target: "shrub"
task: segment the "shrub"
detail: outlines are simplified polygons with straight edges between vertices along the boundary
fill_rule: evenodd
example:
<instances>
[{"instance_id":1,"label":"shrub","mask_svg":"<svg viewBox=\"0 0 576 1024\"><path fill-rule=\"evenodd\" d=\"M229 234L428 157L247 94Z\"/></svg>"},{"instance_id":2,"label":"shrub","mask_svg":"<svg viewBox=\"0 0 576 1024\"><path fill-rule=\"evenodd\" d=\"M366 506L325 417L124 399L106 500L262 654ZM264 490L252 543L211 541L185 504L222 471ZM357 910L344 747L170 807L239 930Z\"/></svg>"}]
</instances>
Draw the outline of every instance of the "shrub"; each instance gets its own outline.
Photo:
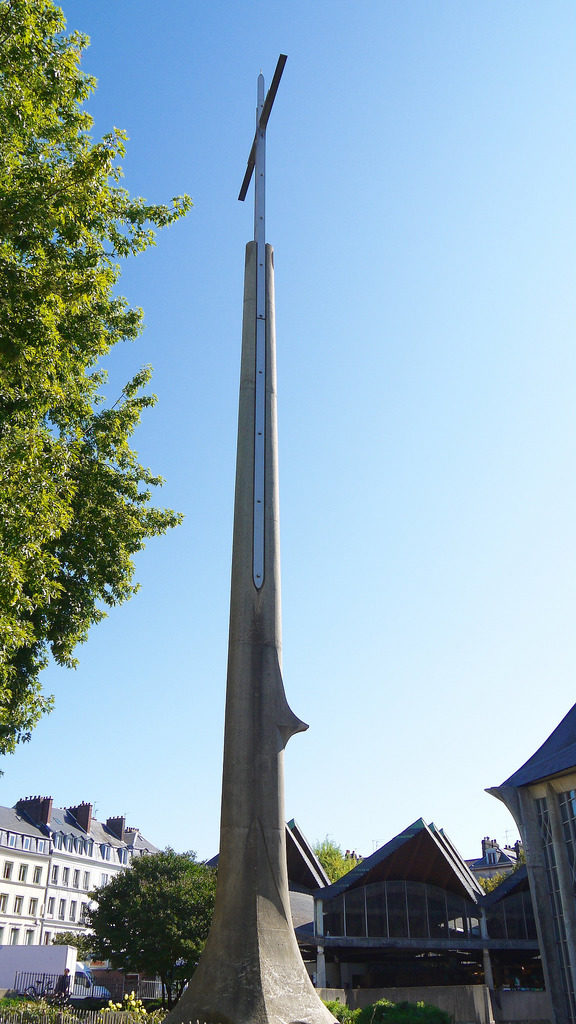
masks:
<instances>
[{"instance_id":1,"label":"shrub","mask_svg":"<svg viewBox=\"0 0 576 1024\"><path fill-rule=\"evenodd\" d=\"M339 1000L333 1000L329 1001L326 1001L325 1004L332 1015L342 1024L355 1024L361 1011L359 1009L353 1010L345 1004L341 1004Z\"/></svg>"},{"instance_id":2,"label":"shrub","mask_svg":"<svg viewBox=\"0 0 576 1024\"><path fill-rule=\"evenodd\" d=\"M384 998L361 1010L356 1020L356 1024L451 1024L451 1017L449 1013L435 1006L423 1002L413 1003L404 1001L395 1004Z\"/></svg>"},{"instance_id":3,"label":"shrub","mask_svg":"<svg viewBox=\"0 0 576 1024\"><path fill-rule=\"evenodd\" d=\"M127 1024L161 1024L166 1015L166 1010L160 1008L150 1009L148 1013L141 1000L136 998L133 990L130 994L125 994L122 1002L115 1003L111 1000L106 1008L102 1012L102 1020L105 1024L106 1020L106 1014L112 1012L125 1014L123 1021Z\"/></svg>"}]
</instances>

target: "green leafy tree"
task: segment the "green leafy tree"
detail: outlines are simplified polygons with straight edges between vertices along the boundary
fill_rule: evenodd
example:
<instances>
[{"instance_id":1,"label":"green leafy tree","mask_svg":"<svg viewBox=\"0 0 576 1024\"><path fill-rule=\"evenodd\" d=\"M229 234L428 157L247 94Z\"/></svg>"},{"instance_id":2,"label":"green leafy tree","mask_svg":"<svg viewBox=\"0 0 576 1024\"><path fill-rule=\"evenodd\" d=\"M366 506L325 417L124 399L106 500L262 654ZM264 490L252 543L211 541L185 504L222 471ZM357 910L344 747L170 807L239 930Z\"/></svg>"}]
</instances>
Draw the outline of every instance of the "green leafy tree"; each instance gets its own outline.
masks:
<instances>
[{"instance_id":1,"label":"green leafy tree","mask_svg":"<svg viewBox=\"0 0 576 1024\"><path fill-rule=\"evenodd\" d=\"M335 881L353 869L363 858L347 851L344 853L341 848L327 837L321 842L316 843L313 847L314 851L331 882Z\"/></svg>"},{"instance_id":2,"label":"green leafy tree","mask_svg":"<svg viewBox=\"0 0 576 1024\"><path fill-rule=\"evenodd\" d=\"M51 652L58 665L74 666L73 648L104 615L104 608L127 600L134 592L132 559L147 539L178 523L177 514L150 506L151 489L162 480L140 465L128 442L144 408L154 403L154 397L143 393L150 371L144 368L125 386L118 401L107 408L101 390L106 376L99 362L119 341L136 338L142 329L141 312L113 293L119 274L118 259L141 252L154 242L154 228L172 223L190 208L188 196L174 198L170 205L149 205L119 186L125 134L116 128L95 143L88 134L93 121L82 107L96 83L78 67L87 38L76 32L65 36L63 13L49 0L0 0L0 754L12 751L51 706L51 698L42 695L39 674Z\"/></svg>"},{"instance_id":3,"label":"green leafy tree","mask_svg":"<svg viewBox=\"0 0 576 1024\"><path fill-rule=\"evenodd\" d=\"M478 881L485 893L489 893L493 891L504 882L511 872L498 872L489 877L479 877Z\"/></svg>"},{"instance_id":4,"label":"green leafy tree","mask_svg":"<svg viewBox=\"0 0 576 1024\"><path fill-rule=\"evenodd\" d=\"M83 960L89 959L92 956L93 948L92 936L88 934L65 931L56 933L52 940L52 944L57 945L67 945L75 947L78 952L78 959Z\"/></svg>"},{"instance_id":5,"label":"green leafy tree","mask_svg":"<svg viewBox=\"0 0 576 1024\"><path fill-rule=\"evenodd\" d=\"M98 903L97 907L87 910L86 921L93 932L92 943L94 952L97 956L110 960L114 968L160 976L170 1009L195 969L207 936L214 908L216 871L196 861L194 853L178 854L168 849L157 854L145 855L133 860L131 868L114 876L108 884L95 890L91 895Z\"/></svg>"}]
</instances>

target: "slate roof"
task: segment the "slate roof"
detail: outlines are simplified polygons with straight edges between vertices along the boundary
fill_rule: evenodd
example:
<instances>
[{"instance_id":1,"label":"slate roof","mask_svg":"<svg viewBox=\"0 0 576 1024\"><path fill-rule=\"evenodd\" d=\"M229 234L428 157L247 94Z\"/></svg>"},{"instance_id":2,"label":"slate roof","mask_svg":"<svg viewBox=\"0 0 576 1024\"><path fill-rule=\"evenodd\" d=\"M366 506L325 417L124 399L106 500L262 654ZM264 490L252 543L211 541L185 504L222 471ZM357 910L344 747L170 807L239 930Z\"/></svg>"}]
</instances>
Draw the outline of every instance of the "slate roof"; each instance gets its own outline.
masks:
<instances>
[{"instance_id":1,"label":"slate roof","mask_svg":"<svg viewBox=\"0 0 576 1024\"><path fill-rule=\"evenodd\" d=\"M517 787L526 785L549 778L570 770L576 767L576 705L574 705L552 733L531 757L527 760L523 766L498 787L487 791L494 792L505 787Z\"/></svg>"},{"instance_id":2,"label":"slate roof","mask_svg":"<svg viewBox=\"0 0 576 1024\"><path fill-rule=\"evenodd\" d=\"M386 880L409 880L429 883L457 893L475 902L482 896L483 891L464 861L446 834L432 823L428 825L420 818L337 881L322 891L321 896L323 900L331 899L350 889Z\"/></svg>"},{"instance_id":3,"label":"slate roof","mask_svg":"<svg viewBox=\"0 0 576 1024\"><path fill-rule=\"evenodd\" d=\"M4 807L0 807L0 829L25 835L34 836L40 838L46 838L46 831L30 822L26 817L21 815L15 808Z\"/></svg>"},{"instance_id":4,"label":"slate roof","mask_svg":"<svg viewBox=\"0 0 576 1024\"><path fill-rule=\"evenodd\" d=\"M48 826L34 825L28 815L20 815L15 808L8 808L0 807L0 828L32 835L45 837L51 834L62 834L86 839L87 834L68 808L53 807ZM158 848L142 836L137 829L131 829L125 830L124 842L104 824L92 816L89 837L97 844L106 844L115 848L126 847L140 853L145 852L153 853L158 852ZM2 824L4 818L7 822L11 816L19 825Z\"/></svg>"},{"instance_id":5,"label":"slate roof","mask_svg":"<svg viewBox=\"0 0 576 1024\"><path fill-rule=\"evenodd\" d=\"M294 927L298 934L302 936L314 934L314 898L311 894L298 892L290 890L289 895L291 915Z\"/></svg>"},{"instance_id":6,"label":"slate roof","mask_svg":"<svg viewBox=\"0 0 576 1024\"><path fill-rule=\"evenodd\" d=\"M491 849L491 854L498 853L496 861L492 860L488 860L486 855L479 858L467 859L466 862L472 871L484 870L494 870L498 868L510 869L517 863L516 858L513 858L503 851L499 849Z\"/></svg>"},{"instance_id":7,"label":"slate roof","mask_svg":"<svg viewBox=\"0 0 576 1024\"><path fill-rule=\"evenodd\" d=\"M124 842L129 848L140 853L156 853L160 850L148 840L140 834L139 829L129 829L125 831Z\"/></svg>"}]
</instances>

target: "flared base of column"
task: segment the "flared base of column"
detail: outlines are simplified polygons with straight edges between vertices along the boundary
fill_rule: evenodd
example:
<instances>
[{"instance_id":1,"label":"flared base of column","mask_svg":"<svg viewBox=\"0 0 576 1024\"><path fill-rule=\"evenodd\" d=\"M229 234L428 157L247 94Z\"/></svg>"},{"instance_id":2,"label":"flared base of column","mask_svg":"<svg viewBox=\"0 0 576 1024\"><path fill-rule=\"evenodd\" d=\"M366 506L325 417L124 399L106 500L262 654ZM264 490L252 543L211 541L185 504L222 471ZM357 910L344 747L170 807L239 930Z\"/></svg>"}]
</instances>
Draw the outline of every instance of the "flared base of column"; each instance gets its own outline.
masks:
<instances>
[{"instance_id":1,"label":"flared base of column","mask_svg":"<svg viewBox=\"0 0 576 1024\"><path fill-rule=\"evenodd\" d=\"M242 932L241 921L236 935L219 935L217 927L211 934L201 960L187 989L166 1020L165 1024L239 1024L333 1024L334 1019L320 999L311 982L301 957L293 931L268 921L262 922L255 950L249 952L250 937Z\"/></svg>"}]
</instances>

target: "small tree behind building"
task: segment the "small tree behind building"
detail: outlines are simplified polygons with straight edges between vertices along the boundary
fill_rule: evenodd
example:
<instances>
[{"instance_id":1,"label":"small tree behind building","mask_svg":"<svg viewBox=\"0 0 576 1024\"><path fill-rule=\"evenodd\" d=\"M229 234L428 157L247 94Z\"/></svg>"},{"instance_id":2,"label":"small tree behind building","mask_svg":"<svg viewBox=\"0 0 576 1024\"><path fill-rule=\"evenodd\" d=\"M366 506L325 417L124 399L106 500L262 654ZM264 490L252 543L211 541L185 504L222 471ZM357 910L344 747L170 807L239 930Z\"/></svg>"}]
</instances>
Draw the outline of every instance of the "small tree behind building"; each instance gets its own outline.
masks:
<instances>
[{"instance_id":1,"label":"small tree behind building","mask_svg":"<svg viewBox=\"0 0 576 1024\"><path fill-rule=\"evenodd\" d=\"M68 945L77 948L77 955L80 960L85 960L90 958L93 954L93 940L91 935L77 932L64 931L56 933L52 940L52 944L57 945Z\"/></svg>"},{"instance_id":2,"label":"small tree behind building","mask_svg":"<svg viewBox=\"0 0 576 1024\"><path fill-rule=\"evenodd\" d=\"M353 851L343 852L340 846L339 846L326 837L323 841L315 844L313 848L314 852L332 883L353 869L363 859Z\"/></svg>"}]
</instances>

